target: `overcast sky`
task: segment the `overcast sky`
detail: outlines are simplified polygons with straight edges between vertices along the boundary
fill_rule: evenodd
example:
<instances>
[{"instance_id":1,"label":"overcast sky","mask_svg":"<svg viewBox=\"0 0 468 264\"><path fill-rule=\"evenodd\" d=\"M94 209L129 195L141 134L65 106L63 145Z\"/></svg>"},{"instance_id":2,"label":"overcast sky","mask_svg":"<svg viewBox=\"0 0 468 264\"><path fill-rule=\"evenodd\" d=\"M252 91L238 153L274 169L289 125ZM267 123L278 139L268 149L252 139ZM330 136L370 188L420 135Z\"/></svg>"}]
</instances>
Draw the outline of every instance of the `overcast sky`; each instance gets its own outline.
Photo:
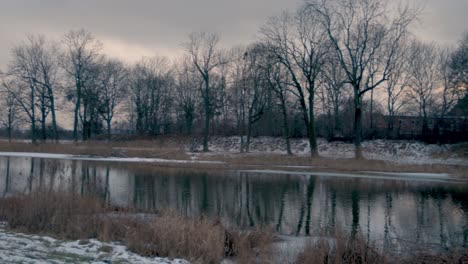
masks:
<instances>
[{"instance_id":1,"label":"overcast sky","mask_svg":"<svg viewBox=\"0 0 468 264\"><path fill-rule=\"evenodd\" d=\"M9 60L11 47L23 39L27 33L39 33L58 39L71 29L85 28L90 31L103 42L106 53L133 62L143 56L166 55L172 57L180 51L180 45L191 31L215 31L221 34L223 45L230 46L245 43L254 40L259 27L271 16L278 14L283 10L296 8L303 0L139 0L0 0L0 67L4 67ZM438 41L445 44L455 44L464 31L468 31L468 0L406 0L410 1L425 1L426 8L422 16L422 25L416 27L417 35L427 41Z\"/></svg>"}]
</instances>

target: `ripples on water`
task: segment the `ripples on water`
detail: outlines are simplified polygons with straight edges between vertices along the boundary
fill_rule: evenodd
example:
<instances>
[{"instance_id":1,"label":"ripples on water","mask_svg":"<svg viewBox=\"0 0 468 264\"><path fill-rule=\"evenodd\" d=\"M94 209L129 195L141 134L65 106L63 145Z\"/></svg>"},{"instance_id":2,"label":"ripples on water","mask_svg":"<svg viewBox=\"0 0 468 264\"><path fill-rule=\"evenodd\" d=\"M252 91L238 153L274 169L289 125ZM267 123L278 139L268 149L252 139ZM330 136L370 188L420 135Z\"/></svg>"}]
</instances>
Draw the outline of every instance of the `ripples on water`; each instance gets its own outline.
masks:
<instances>
[{"instance_id":1,"label":"ripples on water","mask_svg":"<svg viewBox=\"0 0 468 264\"><path fill-rule=\"evenodd\" d=\"M175 209L184 214L192 216L207 215L221 218L226 224L247 228L267 225L284 235L305 236L322 236L333 235L337 232L361 236L381 246L396 249L412 244L437 247L468 246L468 184L452 182L432 182L363 178L317 176L294 174L269 174L257 172L215 171L206 172L199 170L159 168L145 165L22 158L4 158L0 159L0 195L6 196L27 193L39 188L50 190L66 190L84 194L97 191L111 204L122 206L130 205L143 209Z\"/></svg>"}]
</instances>

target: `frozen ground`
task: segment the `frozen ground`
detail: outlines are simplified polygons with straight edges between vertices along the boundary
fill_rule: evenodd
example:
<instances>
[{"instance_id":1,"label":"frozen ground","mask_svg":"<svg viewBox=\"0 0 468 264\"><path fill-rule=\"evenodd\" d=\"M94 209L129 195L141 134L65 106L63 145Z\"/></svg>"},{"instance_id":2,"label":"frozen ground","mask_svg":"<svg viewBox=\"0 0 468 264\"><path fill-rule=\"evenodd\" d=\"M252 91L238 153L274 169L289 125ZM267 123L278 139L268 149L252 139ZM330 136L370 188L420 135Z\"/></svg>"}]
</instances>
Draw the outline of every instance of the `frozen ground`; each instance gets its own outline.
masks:
<instances>
[{"instance_id":1,"label":"frozen ground","mask_svg":"<svg viewBox=\"0 0 468 264\"><path fill-rule=\"evenodd\" d=\"M6 230L0 226L0 263L42 263L47 264L52 263L56 264L67 263L92 263L96 264L113 263L169 264L189 264L188 261L177 259L172 260L165 258L149 258L143 257L128 251L126 247L115 243L105 243L92 239L93 240L67 242L44 236L29 235L18 233L13 233Z\"/></svg>"},{"instance_id":2,"label":"frozen ground","mask_svg":"<svg viewBox=\"0 0 468 264\"><path fill-rule=\"evenodd\" d=\"M461 164L468 165L468 158L454 155L447 158L437 158L451 149L454 145L439 145L427 144L415 141L397 140L372 140L363 142L363 153L365 158L370 159L391 161L400 163L425 164L439 163L444 164ZM323 139L319 139L318 144L319 154L324 157L333 158L350 158L354 157L354 146L352 143L336 142L328 142ZM250 152L255 154L268 153L286 154L285 141L283 138L264 137L259 137L251 139ZM240 137L215 137L211 139L209 147L214 154L220 154L239 153L240 149ZM307 139L291 139L291 146L292 150L295 155L309 155L309 144ZM188 146L186 150L191 150ZM200 146L197 150L201 150Z\"/></svg>"},{"instance_id":3,"label":"frozen ground","mask_svg":"<svg viewBox=\"0 0 468 264\"><path fill-rule=\"evenodd\" d=\"M427 144L415 141L397 140L373 140L363 142L363 156L368 159L389 161L398 163L415 164L439 164L468 165L468 158L467 154L459 156L452 154L447 155L456 145L443 145ZM188 163L219 164L223 162L211 161L204 161L203 158L208 155L232 155L240 153L240 136L234 136L232 137L212 137L209 143L210 153L201 153L202 147L200 142L195 141L185 146L186 152L191 156L191 160L182 160L136 157L123 158L121 157L104 157L81 155L17 152L0 152L0 156L25 157L78 160L120 162L161 163ZM286 154L285 141L283 138L267 137L257 137L251 139L250 152L253 154ZM318 139L318 146L319 153L322 157L333 158L350 158L354 157L354 146L352 143L338 142L328 142L323 139ZM305 156L309 155L309 144L307 139L291 139L291 147L294 155ZM130 148L132 149L151 150L151 148Z\"/></svg>"}]
</instances>

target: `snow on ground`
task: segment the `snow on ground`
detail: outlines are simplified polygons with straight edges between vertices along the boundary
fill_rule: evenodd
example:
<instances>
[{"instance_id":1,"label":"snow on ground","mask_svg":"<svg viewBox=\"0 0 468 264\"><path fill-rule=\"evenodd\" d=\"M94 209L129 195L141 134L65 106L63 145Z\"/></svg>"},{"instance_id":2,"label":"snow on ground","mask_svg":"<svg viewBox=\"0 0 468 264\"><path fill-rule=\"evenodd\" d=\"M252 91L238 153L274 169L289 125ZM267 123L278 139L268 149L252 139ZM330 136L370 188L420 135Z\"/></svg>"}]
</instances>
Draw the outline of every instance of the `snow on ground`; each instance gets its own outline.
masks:
<instances>
[{"instance_id":1,"label":"snow on ground","mask_svg":"<svg viewBox=\"0 0 468 264\"><path fill-rule=\"evenodd\" d=\"M9 232L0 227L0 263L52 263L56 264L67 263L92 263L96 264L111 263L130 263L153 264L189 264L189 262L184 260L178 259L171 260L166 258L151 258L143 257L128 251L126 247L115 243L104 243L96 240L76 241L67 242L44 236L31 235Z\"/></svg>"},{"instance_id":2,"label":"snow on ground","mask_svg":"<svg viewBox=\"0 0 468 264\"><path fill-rule=\"evenodd\" d=\"M383 160L401 163L424 164L436 163L449 164L461 164L468 165L468 158L453 156L449 158L436 158L436 156L444 153L450 150L451 145L444 145L426 144L418 141L398 140L370 140L362 143L364 157L368 159ZM318 139L318 148L320 156L331 158L350 158L354 157L354 146L352 143L338 142L328 142L324 139ZM267 153L286 154L285 140L283 138L265 137L257 137L251 139L250 152L256 154ZM213 137L210 141L209 148L215 154L240 153L240 136L234 136L232 137ZM291 139L291 147L294 154L299 155L309 155L309 144L307 139ZM201 151L201 145L197 150Z\"/></svg>"},{"instance_id":3,"label":"snow on ground","mask_svg":"<svg viewBox=\"0 0 468 264\"><path fill-rule=\"evenodd\" d=\"M362 143L364 157L368 159L389 161L398 163L415 164L439 164L468 165L468 158L466 156L459 156L453 155L447 158L442 158L443 154L450 150L455 145L444 145L426 144L418 141L396 140L370 140ZM195 141L185 146L187 153L191 155L191 160L179 160L152 158L135 157L131 158L113 157L104 157L81 155L17 152L0 152L0 156L25 157L76 160L116 162L164 163L190 163L213 164L221 164L224 162L210 161L204 161L203 157L209 155L226 155L235 154L240 152L240 136L233 136L231 137L212 137L209 143L210 153L201 153L202 147L200 142ZM250 152L254 154L286 154L285 139L276 137L256 137L251 139ZM322 157L333 158L354 158L354 146L352 143L338 142L328 142L323 139L318 139L318 147L319 153ZM309 144L307 139L291 139L291 146L292 150L295 155L305 156L309 155ZM134 149L150 149L148 148L131 148Z\"/></svg>"}]
</instances>

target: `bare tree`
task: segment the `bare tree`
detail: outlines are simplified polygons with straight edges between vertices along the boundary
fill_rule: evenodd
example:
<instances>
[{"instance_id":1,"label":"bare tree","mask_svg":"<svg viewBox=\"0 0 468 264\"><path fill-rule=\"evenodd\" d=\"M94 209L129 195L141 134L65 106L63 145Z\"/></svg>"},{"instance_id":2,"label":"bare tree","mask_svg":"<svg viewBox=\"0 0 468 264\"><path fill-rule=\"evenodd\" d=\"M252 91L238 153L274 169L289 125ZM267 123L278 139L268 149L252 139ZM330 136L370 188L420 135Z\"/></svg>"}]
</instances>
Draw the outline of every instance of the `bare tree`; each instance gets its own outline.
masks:
<instances>
[{"instance_id":1,"label":"bare tree","mask_svg":"<svg viewBox=\"0 0 468 264\"><path fill-rule=\"evenodd\" d=\"M115 60L108 60L100 67L103 67L102 72L101 96L100 100L101 102L100 111L99 111L102 118L106 124L107 136L107 140L110 141L111 139L111 129L112 121L114 117L117 107L121 102L124 98L124 90L127 83L127 71L122 62Z\"/></svg>"},{"instance_id":2,"label":"bare tree","mask_svg":"<svg viewBox=\"0 0 468 264\"><path fill-rule=\"evenodd\" d=\"M193 123L195 119L196 115L196 108L199 103L199 94L200 88L203 84L203 81L200 77L193 65L189 60L191 58L184 57L176 66L176 70L175 99L177 103L176 110L178 115L183 119L187 135L191 135L193 131Z\"/></svg>"},{"instance_id":3,"label":"bare tree","mask_svg":"<svg viewBox=\"0 0 468 264\"><path fill-rule=\"evenodd\" d=\"M316 91L318 87L318 79L326 60L326 56L329 50L328 40L321 24L316 21L309 9L303 8L299 8L295 15L284 12L282 16L274 18L265 26L261 30L263 37L272 54L275 54L277 60L283 64L291 76L291 85L295 88L294 93L298 98L302 111L303 119L305 123L309 140L311 156L315 157L318 156L315 121L315 113L314 104Z\"/></svg>"},{"instance_id":4,"label":"bare tree","mask_svg":"<svg viewBox=\"0 0 468 264\"><path fill-rule=\"evenodd\" d=\"M409 51L409 47L405 46L397 52L397 56L395 58L395 64L394 69L388 76L388 81L384 85L387 97L387 101L386 103L388 116L387 119L387 137L393 136L394 129L394 125L395 116L399 114L403 107L408 104L409 98L406 94L410 84L411 76L409 73L410 68Z\"/></svg>"},{"instance_id":5,"label":"bare tree","mask_svg":"<svg viewBox=\"0 0 468 264\"><path fill-rule=\"evenodd\" d=\"M293 155L291 148L290 139L289 124L288 103L290 96L291 92L288 85L290 83L289 79L289 75L287 71L281 63L277 61L274 57L270 57L265 66L267 80L269 88L273 91L276 96L278 100L280 105L283 122L283 133L285 138L286 144L286 150L288 155Z\"/></svg>"},{"instance_id":6,"label":"bare tree","mask_svg":"<svg viewBox=\"0 0 468 264\"><path fill-rule=\"evenodd\" d=\"M9 84L2 82L2 86L0 88L0 106L4 110L0 112L0 125L6 129L7 136L10 143L12 139L12 133L15 128L17 128L20 123L21 119L20 113L20 109L16 100L13 94L9 91L8 87L10 87L14 84Z\"/></svg>"},{"instance_id":7,"label":"bare tree","mask_svg":"<svg viewBox=\"0 0 468 264\"><path fill-rule=\"evenodd\" d=\"M463 95L463 93L455 84L451 79L451 60L450 56L451 52L449 49L445 48L440 51L438 60L439 62L439 69L442 81L442 87L439 93L438 100L439 106L437 112L437 116L440 118L444 118L453 108Z\"/></svg>"},{"instance_id":8,"label":"bare tree","mask_svg":"<svg viewBox=\"0 0 468 264\"><path fill-rule=\"evenodd\" d=\"M326 63L324 66L321 76L322 84L321 95L322 105L328 117L328 137L330 138L338 135L342 136L343 128L340 111L348 92L345 71L340 67L339 62L334 53L330 53Z\"/></svg>"},{"instance_id":9,"label":"bare tree","mask_svg":"<svg viewBox=\"0 0 468 264\"><path fill-rule=\"evenodd\" d=\"M65 35L63 42L65 49L61 63L67 75L71 88L68 94L68 99L74 103L73 137L76 142L78 139L78 131L80 112L83 102L82 103L83 90L88 86L89 90L93 79L93 68L96 62L100 57L99 53L101 49L101 43L95 39L91 33L83 29L75 31L71 31ZM83 115L86 120L88 115Z\"/></svg>"},{"instance_id":10,"label":"bare tree","mask_svg":"<svg viewBox=\"0 0 468 264\"><path fill-rule=\"evenodd\" d=\"M348 0L344 1L332 0L313 0L309 2L309 6L325 29L332 46L336 53L341 66L346 73L348 83L353 87L355 115L354 122L354 131L355 155L358 160L362 158L361 138L362 134L362 100L364 95L380 85L387 80L389 75L394 68L395 54L399 49L401 43L408 34L408 27L415 18L415 12L406 6L393 11L388 7L389 1L373 0Z\"/></svg>"},{"instance_id":11,"label":"bare tree","mask_svg":"<svg viewBox=\"0 0 468 264\"><path fill-rule=\"evenodd\" d=\"M468 91L468 32L465 33L456 50L452 53L450 57L449 72L450 73L449 77L453 87L455 87L458 92L461 93L460 97L464 97Z\"/></svg>"},{"instance_id":12,"label":"bare tree","mask_svg":"<svg viewBox=\"0 0 468 264\"><path fill-rule=\"evenodd\" d=\"M136 65L131 72L130 81L130 90L136 117L136 130L140 135L145 134L155 135L159 134L162 121L168 117L169 111L167 111L168 101L171 95L171 86L173 82L171 69L167 58L163 57L155 57L153 58L145 58Z\"/></svg>"},{"instance_id":13,"label":"bare tree","mask_svg":"<svg viewBox=\"0 0 468 264\"><path fill-rule=\"evenodd\" d=\"M13 50L13 59L10 64L7 75L15 81L4 84L4 88L13 96L29 118L31 125L32 141L36 142L36 122L40 121L42 139L45 140L47 135L46 125L48 114L52 112L52 121L55 139L58 137L55 110L55 100L54 91L57 83L56 80L58 73L58 66L53 55L53 46L47 44L44 36L37 36L29 35L26 42L16 46Z\"/></svg>"},{"instance_id":14,"label":"bare tree","mask_svg":"<svg viewBox=\"0 0 468 264\"><path fill-rule=\"evenodd\" d=\"M429 116L433 114L430 111L434 109L436 98L435 99L436 90L440 87L442 78L440 70L440 63L438 51L438 47L434 44L426 44L418 41L414 41L411 46L411 53L409 61L409 73L411 77L409 85L411 89L409 94L418 107L418 113L422 120L422 136L428 136L429 125L428 121Z\"/></svg>"},{"instance_id":15,"label":"bare tree","mask_svg":"<svg viewBox=\"0 0 468 264\"><path fill-rule=\"evenodd\" d=\"M212 113L212 108L211 87L212 89L211 78L216 68L222 63L218 49L219 37L218 35L213 33L209 34L205 33L194 33L189 36L189 40L185 43L183 45L187 53L190 57L197 70L204 81L204 86L200 91L204 102L205 122L204 130L203 151L209 151L208 146L210 127L210 121Z\"/></svg>"},{"instance_id":16,"label":"bare tree","mask_svg":"<svg viewBox=\"0 0 468 264\"><path fill-rule=\"evenodd\" d=\"M238 49L235 53L237 55L234 61L235 64L234 83L235 98L237 102L237 113L239 126L239 130L241 138L241 152L249 152L252 133L253 125L258 122L263 115L266 106L267 96L266 89L268 88L267 84L266 59L266 51L263 45L259 44L255 44L245 48ZM244 136L246 136L246 140L244 143Z\"/></svg>"}]
</instances>

